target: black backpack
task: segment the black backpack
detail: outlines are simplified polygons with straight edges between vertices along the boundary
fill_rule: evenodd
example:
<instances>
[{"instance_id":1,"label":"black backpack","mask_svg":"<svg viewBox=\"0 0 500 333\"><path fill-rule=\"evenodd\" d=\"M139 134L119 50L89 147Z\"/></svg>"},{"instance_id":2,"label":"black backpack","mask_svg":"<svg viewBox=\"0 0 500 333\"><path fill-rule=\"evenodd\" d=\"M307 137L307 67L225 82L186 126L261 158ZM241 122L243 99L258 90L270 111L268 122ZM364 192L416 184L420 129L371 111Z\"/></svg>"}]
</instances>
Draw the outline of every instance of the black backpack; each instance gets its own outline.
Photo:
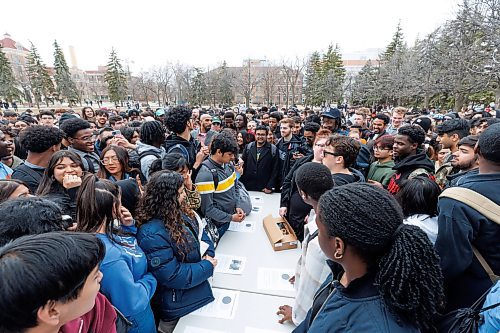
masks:
<instances>
[{"instance_id":1,"label":"black backpack","mask_svg":"<svg viewBox=\"0 0 500 333\"><path fill-rule=\"evenodd\" d=\"M129 166L136 169L141 170L141 161L144 157L149 156L154 156L157 158L161 158L161 156L159 153L149 150L150 151L145 151L139 154L134 150L129 152Z\"/></svg>"}]
</instances>

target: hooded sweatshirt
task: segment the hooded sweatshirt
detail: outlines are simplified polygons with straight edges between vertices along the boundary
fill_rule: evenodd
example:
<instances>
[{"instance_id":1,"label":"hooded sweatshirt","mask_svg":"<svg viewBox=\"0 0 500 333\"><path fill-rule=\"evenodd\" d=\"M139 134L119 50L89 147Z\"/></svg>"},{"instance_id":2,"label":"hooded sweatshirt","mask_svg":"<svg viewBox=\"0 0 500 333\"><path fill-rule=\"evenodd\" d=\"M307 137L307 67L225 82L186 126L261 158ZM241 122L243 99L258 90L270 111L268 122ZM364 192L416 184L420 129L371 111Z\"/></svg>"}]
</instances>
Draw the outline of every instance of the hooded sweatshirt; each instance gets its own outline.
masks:
<instances>
[{"instance_id":1,"label":"hooded sweatshirt","mask_svg":"<svg viewBox=\"0 0 500 333\"><path fill-rule=\"evenodd\" d=\"M357 182L365 182L365 178L361 172L353 168L349 168L350 173L352 174L336 173L332 174L332 177L334 182L334 186L339 186Z\"/></svg>"},{"instance_id":2,"label":"hooded sweatshirt","mask_svg":"<svg viewBox=\"0 0 500 333\"><path fill-rule=\"evenodd\" d=\"M151 145L148 145L139 141L138 140L136 149L139 156L140 160L139 159L141 171L145 178L149 180L149 170L152 162L158 158L163 158L165 154L165 150L163 147L157 148Z\"/></svg>"},{"instance_id":3,"label":"hooded sweatshirt","mask_svg":"<svg viewBox=\"0 0 500 333\"><path fill-rule=\"evenodd\" d=\"M389 182L392 175L396 172L393 168L395 164L393 160L382 163L378 161L373 162L370 166L367 177L370 180L376 181L380 183L385 186L387 186Z\"/></svg>"},{"instance_id":4,"label":"hooded sweatshirt","mask_svg":"<svg viewBox=\"0 0 500 333\"><path fill-rule=\"evenodd\" d=\"M419 175L425 175L433 179L434 179L433 173L435 169L433 162L423 152L408 156L396 162L395 166L393 168L397 172L391 176L387 189L391 194L396 194L400 189L402 182L408 179L411 179Z\"/></svg>"},{"instance_id":5,"label":"hooded sweatshirt","mask_svg":"<svg viewBox=\"0 0 500 333\"><path fill-rule=\"evenodd\" d=\"M167 138L164 144L164 147L167 154L175 152L175 153L179 153L184 156L184 157L188 163L190 169L192 169L194 164L196 160L196 155L198 151L199 142L192 137L191 136L189 141L175 134L170 134Z\"/></svg>"}]
</instances>

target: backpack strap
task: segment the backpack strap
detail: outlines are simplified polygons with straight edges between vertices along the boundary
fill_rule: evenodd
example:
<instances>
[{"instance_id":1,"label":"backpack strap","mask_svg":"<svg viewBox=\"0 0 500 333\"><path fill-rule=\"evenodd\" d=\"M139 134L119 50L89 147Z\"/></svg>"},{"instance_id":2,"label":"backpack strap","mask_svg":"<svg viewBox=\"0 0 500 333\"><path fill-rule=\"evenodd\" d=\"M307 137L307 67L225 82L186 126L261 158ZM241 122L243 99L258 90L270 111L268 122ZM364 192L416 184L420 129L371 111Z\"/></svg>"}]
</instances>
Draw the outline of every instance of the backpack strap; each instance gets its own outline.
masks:
<instances>
[{"instance_id":1,"label":"backpack strap","mask_svg":"<svg viewBox=\"0 0 500 333\"><path fill-rule=\"evenodd\" d=\"M138 158L139 160L139 164L140 164L141 159L147 156L156 156L154 157L158 158L162 157L156 152L149 150L148 151L144 151L141 153L140 153Z\"/></svg>"},{"instance_id":2,"label":"backpack strap","mask_svg":"<svg viewBox=\"0 0 500 333\"><path fill-rule=\"evenodd\" d=\"M177 149L181 151L181 153L184 157L188 163L189 164L191 163L190 158L189 152L188 152L187 148L180 144L177 144L172 146L168 149L167 153L170 153L172 150Z\"/></svg>"},{"instance_id":3,"label":"backpack strap","mask_svg":"<svg viewBox=\"0 0 500 333\"><path fill-rule=\"evenodd\" d=\"M475 191L466 188L460 187L452 187L447 189L441 193L440 198L445 197L461 202L476 210L490 220L500 225L500 206L495 203L491 200Z\"/></svg>"},{"instance_id":4,"label":"backpack strap","mask_svg":"<svg viewBox=\"0 0 500 333\"><path fill-rule=\"evenodd\" d=\"M93 173L97 173L96 172L92 159L88 156L84 155L86 156L83 156L83 157L86 161L88 165L88 170L89 172L95 174Z\"/></svg>"},{"instance_id":5,"label":"backpack strap","mask_svg":"<svg viewBox=\"0 0 500 333\"><path fill-rule=\"evenodd\" d=\"M447 189L441 193L440 198L444 197L456 200L463 203L476 210L490 220L500 225L500 206L484 196L475 191L461 187L453 187ZM500 280L500 276L496 275L481 254L473 244L472 246L473 252L492 282L495 283Z\"/></svg>"},{"instance_id":6,"label":"backpack strap","mask_svg":"<svg viewBox=\"0 0 500 333\"><path fill-rule=\"evenodd\" d=\"M216 166L208 159L202 162L202 165L205 165L209 170L212 174L213 181L214 183L214 190L218 190L217 189L219 182L219 178L217 172Z\"/></svg>"}]
</instances>

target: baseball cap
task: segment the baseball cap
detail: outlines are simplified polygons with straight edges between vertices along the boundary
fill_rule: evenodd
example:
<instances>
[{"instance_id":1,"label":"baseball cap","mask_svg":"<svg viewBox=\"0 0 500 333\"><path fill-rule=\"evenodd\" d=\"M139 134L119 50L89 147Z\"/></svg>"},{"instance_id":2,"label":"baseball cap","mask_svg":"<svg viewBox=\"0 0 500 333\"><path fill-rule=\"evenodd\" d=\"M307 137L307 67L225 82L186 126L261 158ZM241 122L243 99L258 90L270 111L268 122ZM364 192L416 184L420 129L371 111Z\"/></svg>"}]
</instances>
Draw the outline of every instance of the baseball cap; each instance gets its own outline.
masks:
<instances>
[{"instance_id":1,"label":"baseball cap","mask_svg":"<svg viewBox=\"0 0 500 333\"><path fill-rule=\"evenodd\" d=\"M212 123L217 123L221 124L221 121L219 117L215 116L213 117L212 118Z\"/></svg>"},{"instance_id":2,"label":"baseball cap","mask_svg":"<svg viewBox=\"0 0 500 333\"><path fill-rule=\"evenodd\" d=\"M155 113L156 116L161 116L165 115L165 110L162 108L160 108L156 110Z\"/></svg>"},{"instance_id":3,"label":"baseball cap","mask_svg":"<svg viewBox=\"0 0 500 333\"><path fill-rule=\"evenodd\" d=\"M321 117L325 117L333 119L337 119L341 118L341 114L339 110L336 108L328 108L330 109L326 111L321 114Z\"/></svg>"},{"instance_id":4,"label":"baseball cap","mask_svg":"<svg viewBox=\"0 0 500 333\"><path fill-rule=\"evenodd\" d=\"M422 118L418 118L412 123L415 124L416 124L423 128L426 133L428 132L431 126L432 122L430 118L424 117L420 117Z\"/></svg>"}]
</instances>

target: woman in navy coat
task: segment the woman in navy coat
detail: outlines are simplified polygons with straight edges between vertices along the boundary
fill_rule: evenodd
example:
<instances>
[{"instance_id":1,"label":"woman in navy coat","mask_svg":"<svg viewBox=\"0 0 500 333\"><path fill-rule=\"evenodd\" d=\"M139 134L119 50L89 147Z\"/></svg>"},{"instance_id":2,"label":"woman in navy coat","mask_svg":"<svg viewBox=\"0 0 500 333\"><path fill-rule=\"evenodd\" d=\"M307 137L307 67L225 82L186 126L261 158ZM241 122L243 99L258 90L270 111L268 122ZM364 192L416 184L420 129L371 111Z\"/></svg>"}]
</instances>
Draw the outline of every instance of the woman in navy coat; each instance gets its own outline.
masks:
<instances>
[{"instance_id":1,"label":"woman in navy coat","mask_svg":"<svg viewBox=\"0 0 500 333\"><path fill-rule=\"evenodd\" d=\"M160 333L173 332L178 319L215 300L208 280L213 274L217 262L214 258L214 250L213 243L198 222L195 214L185 203L184 179L178 172L165 170L154 173L147 184L138 214L140 223L137 239L148 260L148 269L156 278L158 282L157 294L154 299L159 306L160 323L158 328Z\"/></svg>"}]
</instances>

